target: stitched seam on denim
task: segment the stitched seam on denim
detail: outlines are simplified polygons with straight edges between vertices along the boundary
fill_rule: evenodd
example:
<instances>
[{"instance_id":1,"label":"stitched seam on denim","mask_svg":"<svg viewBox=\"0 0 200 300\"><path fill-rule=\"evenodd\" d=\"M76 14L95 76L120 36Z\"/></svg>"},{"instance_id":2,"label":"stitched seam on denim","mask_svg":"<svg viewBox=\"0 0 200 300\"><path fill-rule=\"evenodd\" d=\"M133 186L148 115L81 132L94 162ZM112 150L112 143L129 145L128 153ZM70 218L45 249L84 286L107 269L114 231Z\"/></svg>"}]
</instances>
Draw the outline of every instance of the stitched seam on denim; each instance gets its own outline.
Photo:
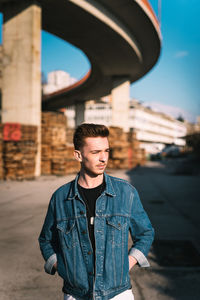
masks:
<instances>
[{"instance_id":1,"label":"stitched seam on denim","mask_svg":"<svg viewBox=\"0 0 200 300\"><path fill-rule=\"evenodd\" d=\"M87 215L75 216L74 214L74 216L66 218L57 219L57 223L60 222L64 221L73 220L74 219L75 220L76 219L85 218L86 216Z\"/></svg>"},{"instance_id":2,"label":"stitched seam on denim","mask_svg":"<svg viewBox=\"0 0 200 300\"><path fill-rule=\"evenodd\" d=\"M127 283L121 287L117 288L116 287L114 288L110 288L110 289L106 291L102 290L103 294L103 297L109 295L113 292L122 291L122 292L126 290L129 286L130 288L130 284L128 283L127 285Z\"/></svg>"},{"instance_id":3,"label":"stitched seam on denim","mask_svg":"<svg viewBox=\"0 0 200 300\"><path fill-rule=\"evenodd\" d=\"M132 188L134 189L136 188L132 185L126 180L119 178L115 177L111 177L114 181L118 181L126 184Z\"/></svg>"},{"instance_id":4,"label":"stitched seam on denim","mask_svg":"<svg viewBox=\"0 0 200 300\"><path fill-rule=\"evenodd\" d=\"M114 283L115 288L116 286L116 272L115 259L115 255L114 250L115 246L114 248L114 243L112 243L112 253L113 265L113 269ZM113 235L113 239L114 241L114 237Z\"/></svg>"},{"instance_id":5,"label":"stitched seam on denim","mask_svg":"<svg viewBox=\"0 0 200 300\"><path fill-rule=\"evenodd\" d=\"M69 282L72 287L71 279L70 281L69 275L68 264L67 263L65 250L63 248L63 252L62 250L63 254L65 263L66 272L68 279ZM64 235L63 237L64 233L62 231L62 240L64 240Z\"/></svg>"},{"instance_id":6,"label":"stitched seam on denim","mask_svg":"<svg viewBox=\"0 0 200 300\"><path fill-rule=\"evenodd\" d=\"M106 191L107 187L106 186L105 193L107 193L109 195L116 196L116 193L115 195L114 190L112 182L112 176L107 175L107 177L112 189L112 193L108 193L110 192Z\"/></svg>"},{"instance_id":7,"label":"stitched seam on denim","mask_svg":"<svg viewBox=\"0 0 200 300\"><path fill-rule=\"evenodd\" d=\"M73 250L73 266L74 270L73 275L74 279L73 277L74 281L74 285L77 286L76 279L76 247L74 247ZM74 239L74 237L72 238ZM72 241L74 242L74 240Z\"/></svg>"},{"instance_id":8,"label":"stitched seam on denim","mask_svg":"<svg viewBox=\"0 0 200 300\"><path fill-rule=\"evenodd\" d=\"M124 259L124 252L125 248L124 245L125 247L124 242L124 227L121 231L122 237L122 257L121 258L123 263ZM122 262L121 276L120 285L122 284L123 278L123 271L124 267Z\"/></svg>"},{"instance_id":9,"label":"stitched seam on denim","mask_svg":"<svg viewBox=\"0 0 200 300\"><path fill-rule=\"evenodd\" d=\"M127 214L128 215L124 214L106 214L102 215L98 215L99 218L112 217L119 216L128 218L131 217Z\"/></svg>"},{"instance_id":10,"label":"stitched seam on denim","mask_svg":"<svg viewBox=\"0 0 200 300\"><path fill-rule=\"evenodd\" d=\"M114 190L114 189L111 179L110 182L113 192ZM115 195L115 194L114 193L114 195Z\"/></svg>"}]
</instances>

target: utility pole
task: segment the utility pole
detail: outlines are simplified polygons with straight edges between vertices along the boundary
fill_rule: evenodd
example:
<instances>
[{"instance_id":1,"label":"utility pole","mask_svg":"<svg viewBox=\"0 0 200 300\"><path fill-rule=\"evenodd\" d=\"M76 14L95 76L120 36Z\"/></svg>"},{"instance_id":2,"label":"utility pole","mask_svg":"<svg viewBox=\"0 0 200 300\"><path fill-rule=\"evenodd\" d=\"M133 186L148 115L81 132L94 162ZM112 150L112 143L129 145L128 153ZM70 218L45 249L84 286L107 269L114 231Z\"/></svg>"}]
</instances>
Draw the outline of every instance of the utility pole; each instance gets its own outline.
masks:
<instances>
[{"instance_id":1,"label":"utility pole","mask_svg":"<svg viewBox=\"0 0 200 300\"><path fill-rule=\"evenodd\" d=\"M161 1L163 0L158 0L158 19L160 27L161 27L161 10L162 5Z\"/></svg>"}]
</instances>

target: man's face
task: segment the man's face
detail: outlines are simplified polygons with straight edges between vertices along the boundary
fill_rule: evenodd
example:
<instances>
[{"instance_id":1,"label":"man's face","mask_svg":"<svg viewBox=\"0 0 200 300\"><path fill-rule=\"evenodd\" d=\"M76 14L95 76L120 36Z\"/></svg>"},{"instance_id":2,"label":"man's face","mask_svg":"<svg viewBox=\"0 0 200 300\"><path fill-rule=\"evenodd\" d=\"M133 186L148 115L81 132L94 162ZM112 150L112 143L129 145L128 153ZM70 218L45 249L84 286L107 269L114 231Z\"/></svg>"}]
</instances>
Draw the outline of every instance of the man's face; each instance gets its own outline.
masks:
<instances>
[{"instance_id":1,"label":"man's face","mask_svg":"<svg viewBox=\"0 0 200 300\"><path fill-rule=\"evenodd\" d=\"M106 137L89 137L84 140L84 146L80 149L79 154L79 161L81 162L81 166L84 171L91 174L91 175L95 176L103 174L107 164L109 155L109 147L108 138Z\"/></svg>"}]
</instances>

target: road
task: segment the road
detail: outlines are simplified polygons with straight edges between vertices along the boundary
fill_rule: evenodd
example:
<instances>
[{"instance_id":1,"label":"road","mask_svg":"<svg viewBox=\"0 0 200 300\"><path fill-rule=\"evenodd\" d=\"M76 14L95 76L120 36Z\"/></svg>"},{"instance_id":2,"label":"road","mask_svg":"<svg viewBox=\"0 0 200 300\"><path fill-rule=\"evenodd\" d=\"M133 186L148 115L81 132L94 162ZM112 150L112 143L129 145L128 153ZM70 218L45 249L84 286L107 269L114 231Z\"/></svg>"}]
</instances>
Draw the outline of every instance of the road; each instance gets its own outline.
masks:
<instances>
[{"instance_id":1,"label":"road","mask_svg":"<svg viewBox=\"0 0 200 300\"><path fill-rule=\"evenodd\" d=\"M135 300L162 300L181 299L198 300L200 293L200 220L199 216L200 206L200 175L175 175L173 171L173 162L166 163L158 162L148 162L146 166L137 168L130 171L122 170L108 172L112 175L126 179L134 185L138 191L143 204L154 226L156 235L155 242L149 254L150 268L144 268L134 267L131 272L131 278ZM0 300L32 300L39 299L58 300L63 299L61 291L62 281L57 275L51 276L45 273L43 269L43 260L40 254L37 240L43 221L50 196L56 188L72 179L74 175L65 177L43 176L34 181L14 182L0 182L0 193L1 197L0 204L0 247L1 251L0 260Z\"/></svg>"}]
</instances>

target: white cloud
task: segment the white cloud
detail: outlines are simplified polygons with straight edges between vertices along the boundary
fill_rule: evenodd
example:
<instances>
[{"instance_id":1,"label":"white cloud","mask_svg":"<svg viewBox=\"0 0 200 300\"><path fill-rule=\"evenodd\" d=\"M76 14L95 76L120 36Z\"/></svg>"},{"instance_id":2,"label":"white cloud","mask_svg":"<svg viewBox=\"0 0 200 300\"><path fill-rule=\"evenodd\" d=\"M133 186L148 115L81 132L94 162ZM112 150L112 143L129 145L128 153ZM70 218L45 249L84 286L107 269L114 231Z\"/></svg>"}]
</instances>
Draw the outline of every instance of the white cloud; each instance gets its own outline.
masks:
<instances>
[{"instance_id":1,"label":"white cloud","mask_svg":"<svg viewBox=\"0 0 200 300\"><path fill-rule=\"evenodd\" d=\"M187 51L177 51L174 56L176 58L181 58L189 55L189 52Z\"/></svg>"}]
</instances>

